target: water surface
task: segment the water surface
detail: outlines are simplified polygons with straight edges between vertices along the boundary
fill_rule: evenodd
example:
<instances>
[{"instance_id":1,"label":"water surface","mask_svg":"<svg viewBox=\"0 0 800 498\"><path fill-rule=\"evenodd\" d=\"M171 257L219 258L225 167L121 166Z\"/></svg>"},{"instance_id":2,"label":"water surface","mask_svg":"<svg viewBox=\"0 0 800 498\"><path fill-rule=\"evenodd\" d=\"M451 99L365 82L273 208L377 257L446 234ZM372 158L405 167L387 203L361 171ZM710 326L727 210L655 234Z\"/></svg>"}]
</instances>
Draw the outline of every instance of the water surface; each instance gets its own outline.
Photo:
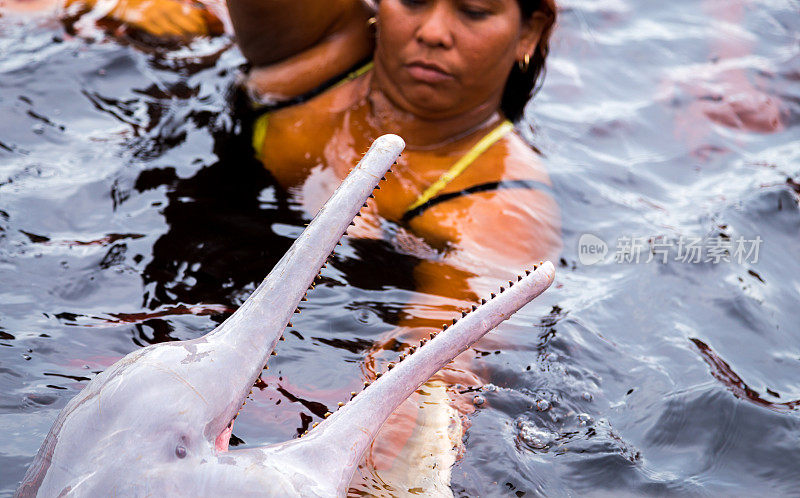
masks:
<instances>
[{"instance_id":1,"label":"water surface","mask_svg":"<svg viewBox=\"0 0 800 498\"><path fill-rule=\"evenodd\" d=\"M562 211L564 248L555 286L497 330L503 340L487 337L474 351L491 376L465 439L466 453L453 470L453 491L463 496L623 494L795 494L800 484L800 332L800 136L800 20L796 1L638 3L627 0L600 2L564 1L545 86L526 114L524 133L545 155ZM57 21L0 17L0 370L0 494L11 495L60 409L98 372L132 350L159 341L193 338L210 330L241 303L304 227L306 215L243 151L229 93L243 58L225 39L197 42L187 49L154 51L102 37L92 40L70 36ZM387 243L346 240L341 253L329 267L235 425L235 444L264 444L294 437L361 384L363 354L416 297L407 276L414 258L395 254ZM587 232L608 244L606 260L588 266L577 244ZM679 258L678 241L700 240L705 252L698 263ZM761 239L758 257L734 258L735 241ZM639 261L614 261L625 240L643 243ZM749 103L760 109L756 118L731 111ZM716 261L706 253L714 244L730 250Z\"/></svg>"}]
</instances>

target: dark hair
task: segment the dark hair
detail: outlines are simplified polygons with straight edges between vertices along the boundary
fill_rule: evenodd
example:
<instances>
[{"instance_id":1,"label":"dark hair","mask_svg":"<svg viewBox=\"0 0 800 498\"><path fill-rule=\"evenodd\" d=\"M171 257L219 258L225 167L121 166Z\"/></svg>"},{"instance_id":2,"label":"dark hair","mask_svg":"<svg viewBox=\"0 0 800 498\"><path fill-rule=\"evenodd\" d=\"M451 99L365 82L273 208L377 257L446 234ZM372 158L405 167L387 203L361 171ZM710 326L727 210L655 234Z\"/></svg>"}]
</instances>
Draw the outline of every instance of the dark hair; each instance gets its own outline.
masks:
<instances>
[{"instance_id":1,"label":"dark hair","mask_svg":"<svg viewBox=\"0 0 800 498\"><path fill-rule=\"evenodd\" d=\"M546 17L541 36L531 57L529 65L524 72L515 64L512 68L505 86L500 106L503 112L509 120L516 121L522 116L524 108L530 97L538 91L544 76L546 58L549 52L549 41L556 19L556 11L555 0L517 0L522 14L523 19L529 19L537 12L542 12Z\"/></svg>"}]
</instances>

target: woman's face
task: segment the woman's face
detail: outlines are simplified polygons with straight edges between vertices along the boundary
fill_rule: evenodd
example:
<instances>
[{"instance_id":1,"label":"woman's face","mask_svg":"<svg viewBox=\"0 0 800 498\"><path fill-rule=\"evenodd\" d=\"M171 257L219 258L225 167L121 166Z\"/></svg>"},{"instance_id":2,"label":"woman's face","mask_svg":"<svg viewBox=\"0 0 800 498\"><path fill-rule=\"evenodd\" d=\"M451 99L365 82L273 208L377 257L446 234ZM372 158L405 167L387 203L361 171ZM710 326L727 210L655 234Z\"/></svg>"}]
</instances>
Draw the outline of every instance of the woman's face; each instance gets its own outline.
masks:
<instances>
[{"instance_id":1,"label":"woman's face","mask_svg":"<svg viewBox=\"0 0 800 498\"><path fill-rule=\"evenodd\" d=\"M523 22L517 0L381 0L378 9L379 29L375 55L376 75L380 88L395 105L418 116L428 118L448 118L479 108L490 107L492 111L498 109L507 77L513 65L526 54L532 54L541 33L542 23L537 16Z\"/></svg>"}]
</instances>

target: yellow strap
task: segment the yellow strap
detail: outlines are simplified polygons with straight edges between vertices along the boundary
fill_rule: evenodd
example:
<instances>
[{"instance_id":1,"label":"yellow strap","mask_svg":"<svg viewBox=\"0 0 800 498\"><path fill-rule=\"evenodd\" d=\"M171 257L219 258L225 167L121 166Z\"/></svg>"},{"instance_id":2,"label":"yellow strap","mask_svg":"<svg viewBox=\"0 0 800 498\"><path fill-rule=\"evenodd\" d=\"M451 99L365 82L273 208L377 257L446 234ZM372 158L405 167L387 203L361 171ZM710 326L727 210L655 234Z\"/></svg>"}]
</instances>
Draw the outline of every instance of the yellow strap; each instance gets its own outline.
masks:
<instances>
[{"instance_id":1,"label":"yellow strap","mask_svg":"<svg viewBox=\"0 0 800 498\"><path fill-rule=\"evenodd\" d=\"M357 69L352 71L349 73L337 83L330 88L336 88L350 81L351 81L364 74L373 68L374 64L374 61L370 61Z\"/></svg>"},{"instance_id":2,"label":"yellow strap","mask_svg":"<svg viewBox=\"0 0 800 498\"><path fill-rule=\"evenodd\" d=\"M252 143L253 150L255 151L255 157L260 160L261 160L262 153L268 127L269 119L269 113L264 113L256 119L253 124Z\"/></svg>"},{"instance_id":3,"label":"yellow strap","mask_svg":"<svg viewBox=\"0 0 800 498\"><path fill-rule=\"evenodd\" d=\"M490 147L513 129L513 125L509 120L505 120L479 141L447 171L440 176L438 180L431 185L418 197L416 201L409 206L406 211L410 211L420 206L428 201L445 188L447 184L464 172L474 161Z\"/></svg>"},{"instance_id":4,"label":"yellow strap","mask_svg":"<svg viewBox=\"0 0 800 498\"><path fill-rule=\"evenodd\" d=\"M253 150L255 151L255 157L260 160L262 155L263 147L268 128L269 120L269 111L258 117L253 124L252 143ZM348 74L331 88L336 88L347 82L351 81L371 70L374 64L370 61L359 68L353 71Z\"/></svg>"}]
</instances>

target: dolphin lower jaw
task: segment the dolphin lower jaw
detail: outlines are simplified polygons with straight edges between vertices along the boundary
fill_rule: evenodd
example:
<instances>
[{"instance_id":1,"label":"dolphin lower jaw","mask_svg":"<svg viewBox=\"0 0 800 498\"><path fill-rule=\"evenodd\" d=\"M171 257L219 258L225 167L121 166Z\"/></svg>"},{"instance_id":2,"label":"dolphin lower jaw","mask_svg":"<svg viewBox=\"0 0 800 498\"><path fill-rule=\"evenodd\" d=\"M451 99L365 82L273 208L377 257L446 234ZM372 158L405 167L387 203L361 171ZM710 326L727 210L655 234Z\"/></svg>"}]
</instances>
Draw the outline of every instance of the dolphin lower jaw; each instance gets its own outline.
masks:
<instances>
[{"instance_id":1,"label":"dolphin lower jaw","mask_svg":"<svg viewBox=\"0 0 800 498\"><path fill-rule=\"evenodd\" d=\"M324 468L330 475L327 479L336 483L338 495L345 494L354 471L380 428L395 408L432 376L455 357L530 301L546 290L554 280L555 270L551 262L546 262L516 282L512 282L495 297L440 332L378 379L309 433L300 443L296 444L297 459L311 465L310 469ZM324 463L332 460L341 462L333 468Z\"/></svg>"}]
</instances>

